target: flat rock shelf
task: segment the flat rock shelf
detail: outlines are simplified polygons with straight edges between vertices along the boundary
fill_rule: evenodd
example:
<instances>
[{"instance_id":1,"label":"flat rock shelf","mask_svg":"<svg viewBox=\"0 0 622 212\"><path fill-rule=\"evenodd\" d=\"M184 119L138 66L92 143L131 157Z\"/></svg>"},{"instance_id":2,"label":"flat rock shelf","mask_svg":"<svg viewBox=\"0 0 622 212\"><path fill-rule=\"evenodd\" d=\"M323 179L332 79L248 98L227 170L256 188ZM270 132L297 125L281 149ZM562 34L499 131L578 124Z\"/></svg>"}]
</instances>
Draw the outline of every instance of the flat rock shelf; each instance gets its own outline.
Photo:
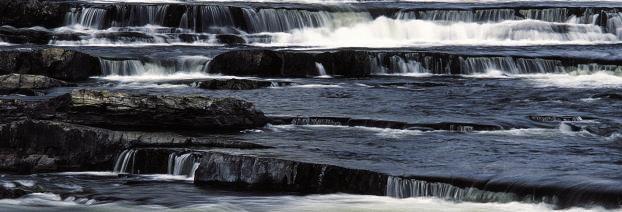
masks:
<instances>
[{"instance_id":1,"label":"flat rock shelf","mask_svg":"<svg viewBox=\"0 0 622 212\"><path fill-rule=\"evenodd\" d=\"M464 1L288 0L216 1L194 0L17 0L0 2L0 211L142 211L151 210L182 211L542 211L558 210L585 211L620 210L622 203L622 3L618 1L581 1L489 0Z\"/></svg>"}]
</instances>

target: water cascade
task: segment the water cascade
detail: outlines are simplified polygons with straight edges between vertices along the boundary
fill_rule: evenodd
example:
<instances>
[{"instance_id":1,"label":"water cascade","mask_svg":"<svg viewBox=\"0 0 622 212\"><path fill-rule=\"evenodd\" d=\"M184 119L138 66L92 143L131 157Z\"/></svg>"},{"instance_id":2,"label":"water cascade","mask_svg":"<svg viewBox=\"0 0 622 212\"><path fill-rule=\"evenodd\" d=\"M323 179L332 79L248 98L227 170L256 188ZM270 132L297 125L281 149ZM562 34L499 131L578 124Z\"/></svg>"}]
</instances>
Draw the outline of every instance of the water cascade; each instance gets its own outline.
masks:
<instances>
[{"instance_id":1,"label":"water cascade","mask_svg":"<svg viewBox=\"0 0 622 212\"><path fill-rule=\"evenodd\" d=\"M106 20L106 16L107 10L99 8L83 8L79 9L75 8L72 8L71 11L66 14L65 21L66 25L70 26L77 25L84 27L95 29L102 29Z\"/></svg>"},{"instance_id":2,"label":"water cascade","mask_svg":"<svg viewBox=\"0 0 622 212\"><path fill-rule=\"evenodd\" d=\"M463 188L444 183L430 182L412 179L406 179L398 177L388 177L387 182L386 195L389 196L398 198L419 197L435 197L449 200L460 201L489 202L509 202L519 200L519 198L515 195L510 193L486 191L471 187L467 187Z\"/></svg>"},{"instance_id":3,"label":"water cascade","mask_svg":"<svg viewBox=\"0 0 622 212\"><path fill-rule=\"evenodd\" d=\"M102 75L107 76L113 75L118 76L154 75L163 75L179 73L207 73L207 65L211 59L203 56L181 56L172 61L164 60L143 61L131 59L126 60L100 59L100 65L102 69Z\"/></svg>"},{"instance_id":4,"label":"water cascade","mask_svg":"<svg viewBox=\"0 0 622 212\"><path fill-rule=\"evenodd\" d=\"M334 28L342 26L346 26L362 22L371 20L371 16L367 13L363 12L337 12L315 11L298 10L276 9L261 9L258 11L244 7L243 12L244 16L250 28L249 32L286 32L294 29L323 27Z\"/></svg>"},{"instance_id":5,"label":"water cascade","mask_svg":"<svg viewBox=\"0 0 622 212\"><path fill-rule=\"evenodd\" d=\"M177 155L177 153L170 153L168 161L168 174L173 175L184 175L189 177L193 177L195 172L198 167L199 163L196 156L192 153L188 153L180 155Z\"/></svg>"},{"instance_id":6,"label":"water cascade","mask_svg":"<svg viewBox=\"0 0 622 212\"><path fill-rule=\"evenodd\" d=\"M134 169L135 160L135 156L138 150L130 149L129 150L125 150L120 154L115 163L115 165L113 169L113 172L118 173L133 173Z\"/></svg>"}]
</instances>

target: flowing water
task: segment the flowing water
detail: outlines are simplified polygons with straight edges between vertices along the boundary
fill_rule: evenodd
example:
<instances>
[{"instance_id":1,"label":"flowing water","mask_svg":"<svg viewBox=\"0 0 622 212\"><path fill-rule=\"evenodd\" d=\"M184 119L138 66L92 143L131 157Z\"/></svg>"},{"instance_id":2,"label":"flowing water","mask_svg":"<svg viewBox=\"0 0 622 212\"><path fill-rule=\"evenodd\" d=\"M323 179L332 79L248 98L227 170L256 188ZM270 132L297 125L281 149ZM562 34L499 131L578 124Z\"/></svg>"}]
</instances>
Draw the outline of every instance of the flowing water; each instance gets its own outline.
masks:
<instances>
[{"instance_id":1,"label":"flowing water","mask_svg":"<svg viewBox=\"0 0 622 212\"><path fill-rule=\"evenodd\" d=\"M154 160L141 156L142 149L130 149L120 152L109 172L52 173L28 175L1 174L0 181L5 188L40 186L43 191L19 198L0 200L0 209L8 211L133 210L312 211L544 211L556 209L575 211L617 210L622 203L612 205L586 204L580 200L593 191L606 191L613 196L622 195L622 122L622 2L476 0L472 1L429 1L270 0L266 1L138 0L87 0L72 5L65 15L65 26L40 30L56 33L76 33L77 39L52 38L46 46L61 46L99 56L102 75L76 86L169 95L195 94L213 96L231 96L254 102L257 108L271 116L299 116L290 123L234 133L212 134L197 131L192 134L266 145L275 148L242 150L216 149L224 152L339 166L388 174L385 196L238 191L234 189L195 186L192 182L200 156L188 150L174 151L157 163L167 164L167 173L141 174L134 169L137 160ZM364 51L370 62L371 77L347 78L333 75L327 63L315 60L313 76L304 78L263 78L251 76L228 76L211 72L208 66L217 55L229 50L264 49L319 53L345 49ZM290 86L275 86L253 90L206 90L178 81L223 78L259 79L292 82ZM450 123L446 129L426 127L399 129L364 126L349 126L335 119L312 117L343 117L424 124ZM216 37L223 34L239 36L247 43L242 45L227 45ZM0 42L1 49L33 48L39 46L8 43ZM476 184L511 185L508 190L477 187ZM523 191L534 188L553 189L553 193L539 194ZM477 125L498 126L499 130L479 130ZM463 179L467 185L445 179ZM60 88L54 91L63 92L74 88Z\"/></svg>"}]
</instances>

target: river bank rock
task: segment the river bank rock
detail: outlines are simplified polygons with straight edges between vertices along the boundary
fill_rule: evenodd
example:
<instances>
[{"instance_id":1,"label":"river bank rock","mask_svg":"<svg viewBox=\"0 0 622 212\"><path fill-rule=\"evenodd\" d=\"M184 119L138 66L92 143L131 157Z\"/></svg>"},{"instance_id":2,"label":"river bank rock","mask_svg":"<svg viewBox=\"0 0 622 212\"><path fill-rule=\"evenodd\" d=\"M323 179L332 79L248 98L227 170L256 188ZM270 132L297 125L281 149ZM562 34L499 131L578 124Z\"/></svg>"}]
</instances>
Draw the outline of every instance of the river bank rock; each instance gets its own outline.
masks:
<instances>
[{"instance_id":1,"label":"river bank rock","mask_svg":"<svg viewBox=\"0 0 622 212\"><path fill-rule=\"evenodd\" d=\"M72 50L60 48L45 48L43 49L13 50L6 50L0 51L0 74L10 74L12 73L42 75L66 81L79 81L86 80L93 76L101 75L100 63L98 58L87 54Z\"/></svg>"}]
</instances>

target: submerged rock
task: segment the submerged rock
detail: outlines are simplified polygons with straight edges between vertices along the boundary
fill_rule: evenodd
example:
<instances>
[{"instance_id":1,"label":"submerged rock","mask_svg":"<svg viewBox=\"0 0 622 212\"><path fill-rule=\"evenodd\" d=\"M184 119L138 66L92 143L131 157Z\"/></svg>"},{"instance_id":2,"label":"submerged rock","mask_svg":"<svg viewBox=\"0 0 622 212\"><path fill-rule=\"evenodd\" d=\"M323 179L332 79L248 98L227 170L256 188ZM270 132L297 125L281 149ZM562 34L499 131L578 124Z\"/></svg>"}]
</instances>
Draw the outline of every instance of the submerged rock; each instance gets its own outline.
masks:
<instances>
[{"instance_id":1,"label":"submerged rock","mask_svg":"<svg viewBox=\"0 0 622 212\"><path fill-rule=\"evenodd\" d=\"M366 119L360 119L344 117L304 117L300 116L296 117L286 116L272 116L270 119L270 124L283 125L291 124L296 125L334 125L356 127L370 127L377 128L400 129L407 129L427 131L436 130L444 130L452 132L490 131L495 130L503 130L503 126L485 124L463 123L452 122L430 123L409 123L397 121Z\"/></svg>"},{"instance_id":2,"label":"submerged rock","mask_svg":"<svg viewBox=\"0 0 622 212\"><path fill-rule=\"evenodd\" d=\"M90 77L101 74L99 59L93 56L72 50L57 48L47 48L43 49L33 49L25 51L21 50L6 50L0 51L0 74L9 74L13 73L41 75L50 77L66 81L75 81L86 80Z\"/></svg>"},{"instance_id":3,"label":"submerged rock","mask_svg":"<svg viewBox=\"0 0 622 212\"><path fill-rule=\"evenodd\" d=\"M10 74L8 75L0 75L0 94L5 93L17 93L29 95L34 95L37 90L43 90L51 88L69 85L69 84L63 81L51 78L44 76L37 75L17 74Z\"/></svg>"},{"instance_id":4,"label":"submerged rock","mask_svg":"<svg viewBox=\"0 0 622 212\"><path fill-rule=\"evenodd\" d=\"M268 122L263 113L255 109L254 104L234 98L218 98L202 96L177 96L153 95L91 90L76 90L71 93L71 106L66 112L67 121L82 124L94 126L102 126L110 128L121 128L155 130L159 129L206 130L211 131L234 130L240 130L264 126Z\"/></svg>"},{"instance_id":5,"label":"submerged rock","mask_svg":"<svg viewBox=\"0 0 622 212\"><path fill-rule=\"evenodd\" d=\"M245 42L247 41L243 38L239 36L231 34L218 34L220 35L216 35L216 40L220 43L230 45L239 45L247 43Z\"/></svg>"},{"instance_id":6,"label":"submerged rock","mask_svg":"<svg viewBox=\"0 0 622 212\"><path fill-rule=\"evenodd\" d=\"M292 84L288 82L275 82L260 80L238 79L228 79L224 80L218 79L213 79L199 82L198 85L199 88L217 90L247 90L265 88L269 87L284 86Z\"/></svg>"}]
</instances>

